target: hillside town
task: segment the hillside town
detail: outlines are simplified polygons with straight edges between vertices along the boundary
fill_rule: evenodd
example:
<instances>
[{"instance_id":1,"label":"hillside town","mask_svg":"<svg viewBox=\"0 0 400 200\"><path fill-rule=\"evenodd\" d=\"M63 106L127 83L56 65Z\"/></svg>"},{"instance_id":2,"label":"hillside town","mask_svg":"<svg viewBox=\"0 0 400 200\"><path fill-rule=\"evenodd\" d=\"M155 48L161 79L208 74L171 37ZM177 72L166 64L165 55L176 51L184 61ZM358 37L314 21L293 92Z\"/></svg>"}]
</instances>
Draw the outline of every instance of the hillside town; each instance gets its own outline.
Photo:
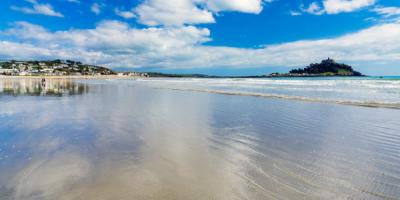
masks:
<instances>
[{"instance_id":1,"label":"hillside town","mask_svg":"<svg viewBox=\"0 0 400 200\"><path fill-rule=\"evenodd\" d=\"M13 76L77 76L93 76L110 75L144 77L149 76L145 73L135 72L120 72L118 73L104 67L84 64L80 62L68 60L39 61L20 61L13 60L9 61L4 61L0 62L0 75Z\"/></svg>"}]
</instances>

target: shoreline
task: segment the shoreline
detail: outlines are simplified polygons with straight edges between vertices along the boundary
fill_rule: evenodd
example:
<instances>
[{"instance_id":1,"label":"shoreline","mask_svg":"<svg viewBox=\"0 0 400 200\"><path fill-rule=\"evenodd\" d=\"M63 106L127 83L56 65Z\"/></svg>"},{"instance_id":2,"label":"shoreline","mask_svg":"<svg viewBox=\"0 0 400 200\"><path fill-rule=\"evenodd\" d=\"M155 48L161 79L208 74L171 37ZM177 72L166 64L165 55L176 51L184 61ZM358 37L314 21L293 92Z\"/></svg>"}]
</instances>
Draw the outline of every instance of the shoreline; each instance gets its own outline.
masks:
<instances>
[{"instance_id":1,"label":"shoreline","mask_svg":"<svg viewBox=\"0 0 400 200\"><path fill-rule=\"evenodd\" d=\"M109 75L103 75L87 76L81 75L83 76L47 76L43 75L35 76L14 76L0 75L0 79L91 79L95 80L112 79L132 79L143 78L145 77L133 76L127 76Z\"/></svg>"},{"instance_id":2,"label":"shoreline","mask_svg":"<svg viewBox=\"0 0 400 200\"><path fill-rule=\"evenodd\" d=\"M126 79L149 78L177 78L175 79L183 78L187 78L210 79L222 79L226 78L233 79L249 78L260 79L268 79L291 78L317 78L344 77L371 77L369 76L216 76L200 77L192 76L194 77L188 76L152 76L148 77L138 76L130 76L108 75L98 75L90 76L92 75L68 76L48 76L44 75L32 76L18 76L0 75L0 79L27 79L25 78L34 79L40 79L44 78L49 79Z\"/></svg>"}]
</instances>

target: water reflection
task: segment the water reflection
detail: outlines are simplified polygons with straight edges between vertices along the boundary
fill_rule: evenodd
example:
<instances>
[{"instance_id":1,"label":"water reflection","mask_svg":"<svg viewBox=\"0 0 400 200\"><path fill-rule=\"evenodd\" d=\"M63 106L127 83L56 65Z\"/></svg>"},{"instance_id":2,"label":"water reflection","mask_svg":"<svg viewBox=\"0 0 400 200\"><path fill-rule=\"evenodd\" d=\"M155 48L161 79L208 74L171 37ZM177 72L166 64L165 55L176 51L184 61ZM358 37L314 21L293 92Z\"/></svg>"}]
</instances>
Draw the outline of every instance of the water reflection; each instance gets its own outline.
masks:
<instances>
[{"instance_id":1,"label":"water reflection","mask_svg":"<svg viewBox=\"0 0 400 200\"><path fill-rule=\"evenodd\" d=\"M76 98L55 98L50 100L41 98L17 98L13 101L0 101L0 197L7 200L98 199L110 200L117 199L336 199L399 199L400 184L400 140L398 119L400 115L397 110L378 109L287 101L165 90L155 90L129 83L101 81L95 85L88 81L89 94Z\"/></svg>"},{"instance_id":2,"label":"water reflection","mask_svg":"<svg viewBox=\"0 0 400 200\"><path fill-rule=\"evenodd\" d=\"M56 96L60 97L61 96L80 95L88 92L88 87L82 84L78 84L73 81L65 79L0 79L0 95L17 96Z\"/></svg>"}]
</instances>

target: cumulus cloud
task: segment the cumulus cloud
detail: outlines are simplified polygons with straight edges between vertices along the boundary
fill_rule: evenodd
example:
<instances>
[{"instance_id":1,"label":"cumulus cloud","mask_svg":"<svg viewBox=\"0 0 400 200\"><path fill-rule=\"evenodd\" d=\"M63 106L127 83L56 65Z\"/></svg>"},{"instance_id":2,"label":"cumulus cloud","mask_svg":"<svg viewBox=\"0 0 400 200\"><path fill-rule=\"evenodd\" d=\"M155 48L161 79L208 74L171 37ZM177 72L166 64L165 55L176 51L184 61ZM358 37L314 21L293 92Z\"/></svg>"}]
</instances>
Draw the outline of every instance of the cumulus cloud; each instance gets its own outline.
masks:
<instances>
[{"instance_id":1,"label":"cumulus cloud","mask_svg":"<svg viewBox=\"0 0 400 200\"><path fill-rule=\"evenodd\" d=\"M296 66L305 64L329 57L352 63L357 62L379 63L384 62L400 62L400 23L392 23L377 25L367 29L340 37L318 40L305 40L274 45L268 45L258 49L248 48L238 48L204 45L205 42L210 41L210 33L209 29L190 26L149 28L141 29L134 28L125 23L114 21L106 21L99 23L95 29L73 29L65 31L50 31L40 26L24 22L16 23L14 27L1 33L18 39L15 41L0 41L0 56L6 58L13 58L17 57L26 59L45 58L50 59L54 58L71 59L113 67L144 67L177 68L222 67L242 68L251 67L286 66Z\"/></svg>"},{"instance_id":2,"label":"cumulus cloud","mask_svg":"<svg viewBox=\"0 0 400 200\"><path fill-rule=\"evenodd\" d=\"M152 26L159 25L179 25L190 24L211 23L215 23L212 13L206 10L199 8L193 0L171 0L167 1L163 0L147 0L134 9L139 18L140 23Z\"/></svg>"},{"instance_id":3,"label":"cumulus cloud","mask_svg":"<svg viewBox=\"0 0 400 200\"><path fill-rule=\"evenodd\" d=\"M124 23L116 21L105 21L98 24L95 29L61 31L51 32L40 26L24 22L17 22L13 28L2 33L19 39L19 43L2 41L1 47L8 48L0 50L0 54L4 57L23 55L27 51L26 57L31 58L43 57L48 58L66 58L77 59L85 61L117 66L122 62L124 66L141 66L164 59L166 55L172 55L176 49L186 49L200 44L210 40L210 33L208 29L189 26L170 28L157 28L135 29ZM115 62L114 58L121 58L121 62ZM15 46L9 50L8 46ZM15 54L20 48L21 52Z\"/></svg>"},{"instance_id":4,"label":"cumulus cloud","mask_svg":"<svg viewBox=\"0 0 400 200\"><path fill-rule=\"evenodd\" d=\"M192 26L188 26L175 28L151 28L139 29L131 28L128 24L117 21L104 21L99 23L95 29L76 30L49 32L49 31L40 26L25 22L16 22L15 27L4 32L5 34L15 36L26 42L45 45L52 44L62 46L78 47L90 50L104 49L121 51L121 49L129 49L137 51L144 48L151 49L168 49L172 47L182 47L190 45L194 45L208 41L210 32L205 28L197 28Z\"/></svg>"},{"instance_id":5,"label":"cumulus cloud","mask_svg":"<svg viewBox=\"0 0 400 200\"><path fill-rule=\"evenodd\" d=\"M232 11L257 14L262 11L264 2L273 2L270 0L245 0L247 1L239 0L167 0L169 1L161 0L146 0L133 10L138 17L140 23L151 26L161 25L174 26L178 26L191 24L214 23L215 21L213 13L228 11Z\"/></svg>"},{"instance_id":6,"label":"cumulus cloud","mask_svg":"<svg viewBox=\"0 0 400 200\"><path fill-rule=\"evenodd\" d=\"M35 0L25 0L33 5L31 6L33 7L23 7L11 6L12 11L13 10L22 12L26 14L37 14L50 16L59 17L64 17L62 13L57 12L53 9L52 5L48 4L43 4L39 3Z\"/></svg>"},{"instance_id":7,"label":"cumulus cloud","mask_svg":"<svg viewBox=\"0 0 400 200\"><path fill-rule=\"evenodd\" d=\"M226 11L235 11L247 13L253 13L257 14L261 12L263 8L262 7L262 0L245 0L247 1L239 0L207 0L206 2L207 8L215 12Z\"/></svg>"}]
</instances>

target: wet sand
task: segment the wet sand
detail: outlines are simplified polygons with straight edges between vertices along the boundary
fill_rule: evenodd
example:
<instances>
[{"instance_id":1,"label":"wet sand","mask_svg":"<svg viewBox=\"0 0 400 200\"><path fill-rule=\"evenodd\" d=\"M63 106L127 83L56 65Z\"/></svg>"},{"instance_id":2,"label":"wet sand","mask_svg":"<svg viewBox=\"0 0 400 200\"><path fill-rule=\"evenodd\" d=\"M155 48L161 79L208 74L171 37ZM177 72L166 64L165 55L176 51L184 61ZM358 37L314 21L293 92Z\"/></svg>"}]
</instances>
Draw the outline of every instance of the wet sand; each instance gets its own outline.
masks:
<instances>
[{"instance_id":1,"label":"wet sand","mask_svg":"<svg viewBox=\"0 0 400 200\"><path fill-rule=\"evenodd\" d=\"M0 196L4 199L62 200L95 199L257 199L400 199L400 113L397 109L375 108L263 98L160 89L154 89L130 81L108 80L82 80L65 83L56 80L42 88L40 95L29 95L33 89L19 89L29 87L41 87L29 81L14 80L11 84L0 80ZM42 91L58 91L63 88L63 95L55 96ZM65 92L76 91L80 87L86 88L81 92Z\"/></svg>"}]
</instances>

